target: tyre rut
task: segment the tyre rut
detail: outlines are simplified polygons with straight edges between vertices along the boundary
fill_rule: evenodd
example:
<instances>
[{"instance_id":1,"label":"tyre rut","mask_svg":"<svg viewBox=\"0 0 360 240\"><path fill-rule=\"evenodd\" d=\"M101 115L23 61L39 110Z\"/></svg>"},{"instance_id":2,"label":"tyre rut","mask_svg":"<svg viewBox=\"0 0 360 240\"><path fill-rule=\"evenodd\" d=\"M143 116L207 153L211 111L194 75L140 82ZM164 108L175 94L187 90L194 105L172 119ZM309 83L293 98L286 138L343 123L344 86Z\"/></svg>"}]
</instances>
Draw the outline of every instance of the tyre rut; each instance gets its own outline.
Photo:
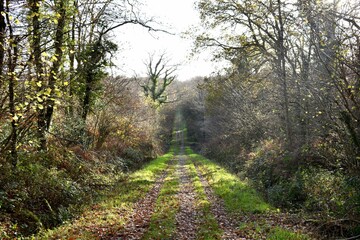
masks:
<instances>
[{"instance_id":1,"label":"tyre rut","mask_svg":"<svg viewBox=\"0 0 360 240\"><path fill-rule=\"evenodd\" d=\"M211 204L211 211L212 213L215 217L220 227L223 231L223 233L221 239L234 240L242 240L246 239L239 236L239 232L237 228L237 224L235 220L230 217L226 212L223 201L218 197L215 194L213 190L209 185L208 181L206 180L204 176L201 172L198 165L193 161L197 174L203 187L205 191L205 193L208 199Z\"/></svg>"},{"instance_id":2,"label":"tyre rut","mask_svg":"<svg viewBox=\"0 0 360 240\"><path fill-rule=\"evenodd\" d=\"M116 240L120 239L127 240L134 240L141 239L144 234L148 230L151 217L154 211L154 207L157 199L159 195L160 191L169 172L169 165L174 164L174 160L169 161L167 169L156 179L155 184L151 190L146 194L147 195L135 204L133 212L130 216L127 222L121 231L114 236L109 236L102 239L107 239Z\"/></svg>"}]
</instances>

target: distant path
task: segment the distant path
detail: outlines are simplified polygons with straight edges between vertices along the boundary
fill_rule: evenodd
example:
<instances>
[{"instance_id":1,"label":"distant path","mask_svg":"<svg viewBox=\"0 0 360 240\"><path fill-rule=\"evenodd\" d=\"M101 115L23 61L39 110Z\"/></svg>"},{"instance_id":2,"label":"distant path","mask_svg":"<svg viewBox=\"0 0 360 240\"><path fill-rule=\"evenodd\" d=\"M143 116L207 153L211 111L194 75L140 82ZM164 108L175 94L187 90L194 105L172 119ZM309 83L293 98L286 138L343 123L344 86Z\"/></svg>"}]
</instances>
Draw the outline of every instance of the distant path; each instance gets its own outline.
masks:
<instances>
[{"instance_id":1,"label":"distant path","mask_svg":"<svg viewBox=\"0 0 360 240\"><path fill-rule=\"evenodd\" d=\"M195 220L198 213L194 205L196 194L192 185L189 174L185 166L187 158L184 154L185 144L183 131L177 131L177 138L181 143L180 151L178 155L179 162L178 169L180 177L180 191L178 195L181 204L180 211L177 215L177 234L175 239L196 239L196 232L199 223ZM198 176L201 182L207 197L211 205L211 211L217 221L219 226L223 231L222 239L246 239L240 237L236 226L237 226L236 222L227 215L222 201L214 193L209 184L200 171L195 162L192 162L194 165Z\"/></svg>"}]
</instances>

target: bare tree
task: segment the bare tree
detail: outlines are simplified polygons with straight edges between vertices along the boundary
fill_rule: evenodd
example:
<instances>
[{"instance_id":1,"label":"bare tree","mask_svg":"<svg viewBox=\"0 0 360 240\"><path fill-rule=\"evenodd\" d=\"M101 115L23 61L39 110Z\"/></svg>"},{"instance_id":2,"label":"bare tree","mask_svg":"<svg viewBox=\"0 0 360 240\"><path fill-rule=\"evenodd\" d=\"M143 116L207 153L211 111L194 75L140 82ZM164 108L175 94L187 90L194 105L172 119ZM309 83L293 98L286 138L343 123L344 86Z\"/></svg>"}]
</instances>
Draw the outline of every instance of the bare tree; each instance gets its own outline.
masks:
<instances>
[{"instance_id":1,"label":"bare tree","mask_svg":"<svg viewBox=\"0 0 360 240\"><path fill-rule=\"evenodd\" d=\"M168 97L165 91L170 84L176 79L176 75L174 75L175 71L177 70L177 66L171 66L168 59L166 58L165 54L161 54L157 62L154 58L154 54L149 57L148 63L146 63L147 67L147 71L148 77L146 83L141 86L143 89L145 96L150 98L154 102L159 105L163 104L168 102Z\"/></svg>"}]
</instances>

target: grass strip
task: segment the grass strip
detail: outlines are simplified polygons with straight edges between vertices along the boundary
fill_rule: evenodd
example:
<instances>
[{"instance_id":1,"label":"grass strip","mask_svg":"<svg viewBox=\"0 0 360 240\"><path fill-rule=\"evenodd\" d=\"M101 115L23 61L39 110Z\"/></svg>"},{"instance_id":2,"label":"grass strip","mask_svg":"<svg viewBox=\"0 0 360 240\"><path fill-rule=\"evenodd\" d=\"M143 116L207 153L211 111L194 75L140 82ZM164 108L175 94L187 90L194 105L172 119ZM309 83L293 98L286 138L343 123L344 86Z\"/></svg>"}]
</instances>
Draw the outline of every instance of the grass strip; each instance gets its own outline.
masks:
<instances>
[{"instance_id":1,"label":"grass strip","mask_svg":"<svg viewBox=\"0 0 360 240\"><path fill-rule=\"evenodd\" d=\"M176 173L176 164L172 163L170 166L168 175L160 192L155 207L153 214L150 221L150 225L148 230L145 234L142 239L172 239L176 231L176 214L179 210L180 206L177 196L179 189L179 179Z\"/></svg>"},{"instance_id":2,"label":"grass strip","mask_svg":"<svg viewBox=\"0 0 360 240\"><path fill-rule=\"evenodd\" d=\"M219 227L217 221L214 216L211 212L211 204L208 200L205 192L195 167L193 163L190 159L187 159L185 167L186 167L188 171L197 196L195 204L198 212L199 212L198 216L199 228L197 234L197 239L221 239L222 233L223 232Z\"/></svg>"},{"instance_id":3,"label":"grass strip","mask_svg":"<svg viewBox=\"0 0 360 240\"><path fill-rule=\"evenodd\" d=\"M231 214L241 214L245 212L250 213L263 213L269 211L272 207L264 201L258 193L244 182L234 175L228 172L214 163L200 155L196 154L189 148L187 148L186 151L189 156L194 160L196 164L199 164L199 168L206 178L213 189L215 194L223 199L226 210Z\"/></svg>"},{"instance_id":4,"label":"grass strip","mask_svg":"<svg viewBox=\"0 0 360 240\"><path fill-rule=\"evenodd\" d=\"M173 158L173 152L169 152L169 153L159 157L145 166L144 168L129 175L126 181L121 182L114 188L113 192L109 193L103 198L106 199L90 207L78 218L72 222L63 225L53 230L41 231L38 235L31 238L36 239L94 239L105 236L113 232L117 232L126 222L133 209L134 204L140 199L144 197L152 188L161 171L166 170L168 161Z\"/></svg>"},{"instance_id":5,"label":"grass strip","mask_svg":"<svg viewBox=\"0 0 360 240\"><path fill-rule=\"evenodd\" d=\"M201 172L206 178L216 195L224 201L224 206L227 212L234 217L249 214L262 214L264 217L266 213L272 213L276 214L275 208L265 202L259 194L245 182L241 181L238 177L228 172L223 168L200 155L194 153L191 148L186 148L186 152L198 167ZM299 233L294 233L293 231L279 227L270 226L266 223L266 219L260 219L259 217L258 222L255 226L253 222L242 222L239 226L239 230L243 230L247 232L255 239L265 235L266 239L277 240L304 240L311 239L307 236Z\"/></svg>"}]
</instances>

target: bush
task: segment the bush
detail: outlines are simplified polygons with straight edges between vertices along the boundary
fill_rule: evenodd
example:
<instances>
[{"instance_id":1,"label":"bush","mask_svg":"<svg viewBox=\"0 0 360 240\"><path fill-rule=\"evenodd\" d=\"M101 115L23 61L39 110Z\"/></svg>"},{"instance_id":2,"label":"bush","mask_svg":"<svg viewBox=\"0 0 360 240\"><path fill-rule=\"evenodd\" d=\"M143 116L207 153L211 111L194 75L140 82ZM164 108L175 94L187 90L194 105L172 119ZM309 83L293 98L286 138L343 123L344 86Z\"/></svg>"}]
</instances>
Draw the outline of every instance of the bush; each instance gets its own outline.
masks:
<instances>
[{"instance_id":1,"label":"bush","mask_svg":"<svg viewBox=\"0 0 360 240\"><path fill-rule=\"evenodd\" d=\"M32 234L43 228L51 228L62 223L77 214L81 211L81 206L85 203L90 204L97 199L101 192L105 188L113 186L117 181L121 180L122 176L119 172L122 168L119 161L107 162L97 157L95 153L83 150L77 155L68 150L52 145L47 153L42 152L34 153L26 153L22 152L19 156L19 163L16 169L12 169L11 165L5 163L1 165L1 170L4 174L0 174L0 223L7 223L0 226L4 228L4 232L11 238L15 238L17 234L26 235ZM87 155L87 160L79 157L83 155Z\"/></svg>"},{"instance_id":2,"label":"bush","mask_svg":"<svg viewBox=\"0 0 360 240\"><path fill-rule=\"evenodd\" d=\"M48 168L41 164L41 160L37 163L31 163L22 160L13 175L3 186L5 194L3 201L1 210L13 214L13 220L15 220L20 231L26 234L32 233L43 227L49 228L54 226L65 220L59 213L59 208L66 208L78 202L83 198L85 193L81 190L81 186L68 176L64 170L60 170L54 167Z\"/></svg>"},{"instance_id":3,"label":"bush","mask_svg":"<svg viewBox=\"0 0 360 240\"><path fill-rule=\"evenodd\" d=\"M303 202L305 201L306 197L306 196L303 189L303 182L301 178L296 175L294 178L288 181L282 181L272 186L267 189L267 198L271 204L277 207L283 207L290 208L294 207L296 208L300 207Z\"/></svg>"},{"instance_id":4,"label":"bush","mask_svg":"<svg viewBox=\"0 0 360 240\"><path fill-rule=\"evenodd\" d=\"M312 167L303 171L302 175L304 180L304 190L307 196L307 199L305 203L306 208L311 211L321 211L324 215L335 214L339 214L344 212L345 203L350 196L349 195L348 189L344 175L337 172L327 170L319 168Z\"/></svg>"}]
</instances>

